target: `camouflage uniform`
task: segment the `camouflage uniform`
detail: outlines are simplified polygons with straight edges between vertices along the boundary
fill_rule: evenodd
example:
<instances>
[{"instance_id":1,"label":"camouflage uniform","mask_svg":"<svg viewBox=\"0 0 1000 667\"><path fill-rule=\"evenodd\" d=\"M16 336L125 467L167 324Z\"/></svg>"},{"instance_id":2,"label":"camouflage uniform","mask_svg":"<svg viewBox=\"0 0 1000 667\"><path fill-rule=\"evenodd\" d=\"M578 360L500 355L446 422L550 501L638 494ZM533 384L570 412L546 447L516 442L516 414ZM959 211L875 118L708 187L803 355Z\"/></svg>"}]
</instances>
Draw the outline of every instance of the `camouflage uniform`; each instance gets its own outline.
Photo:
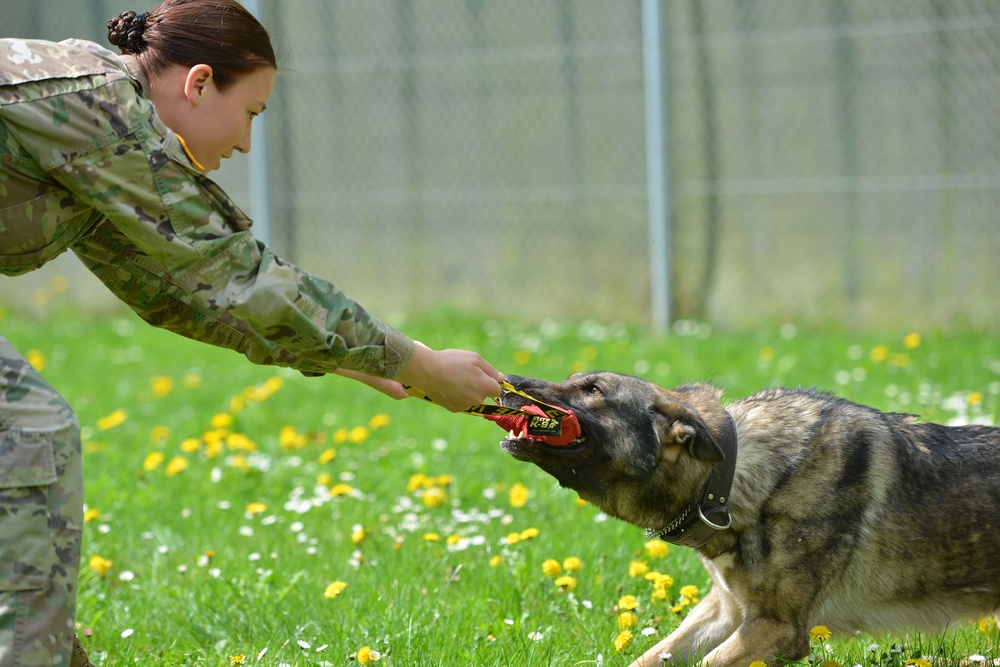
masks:
<instances>
[{"instance_id":1,"label":"camouflage uniform","mask_svg":"<svg viewBox=\"0 0 1000 667\"><path fill-rule=\"evenodd\" d=\"M236 350L255 363L286 366L312 376L344 368L391 379L412 354L413 341L371 315L330 284L281 259L249 233L251 222L216 184L195 169L181 142L160 120L145 93L149 85L135 60L84 41L52 42L0 39L0 273L14 275L30 271L69 249L145 321L193 339ZM71 409L4 339L0 339L0 658L0 665L68 665L79 555L81 490L79 430Z\"/></svg>"}]
</instances>

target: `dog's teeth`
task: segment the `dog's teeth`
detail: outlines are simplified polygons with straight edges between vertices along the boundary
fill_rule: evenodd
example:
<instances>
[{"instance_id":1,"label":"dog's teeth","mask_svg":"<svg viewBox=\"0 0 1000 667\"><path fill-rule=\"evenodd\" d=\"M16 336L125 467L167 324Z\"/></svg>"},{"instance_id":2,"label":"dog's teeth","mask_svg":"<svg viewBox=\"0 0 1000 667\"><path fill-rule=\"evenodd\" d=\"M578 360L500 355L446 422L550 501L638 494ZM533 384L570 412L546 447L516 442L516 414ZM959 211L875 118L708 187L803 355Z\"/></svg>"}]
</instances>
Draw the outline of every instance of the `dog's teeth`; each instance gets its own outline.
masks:
<instances>
[{"instance_id":1,"label":"dog's teeth","mask_svg":"<svg viewBox=\"0 0 1000 667\"><path fill-rule=\"evenodd\" d=\"M513 429L509 430L509 436L512 440L513 439L516 437L513 430L511 430Z\"/></svg>"}]
</instances>

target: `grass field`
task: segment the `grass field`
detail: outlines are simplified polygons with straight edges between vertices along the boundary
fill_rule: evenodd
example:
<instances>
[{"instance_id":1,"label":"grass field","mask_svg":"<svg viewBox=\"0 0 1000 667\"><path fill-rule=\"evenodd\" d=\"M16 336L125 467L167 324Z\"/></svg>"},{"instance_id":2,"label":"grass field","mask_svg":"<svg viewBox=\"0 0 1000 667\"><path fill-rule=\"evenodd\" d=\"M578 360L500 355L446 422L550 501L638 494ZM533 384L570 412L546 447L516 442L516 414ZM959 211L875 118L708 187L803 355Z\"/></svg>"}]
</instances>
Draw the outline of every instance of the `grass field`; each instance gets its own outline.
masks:
<instances>
[{"instance_id":1,"label":"grass field","mask_svg":"<svg viewBox=\"0 0 1000 667\"><path fill-rule=\"evenodd\" d=\"M97 665L340 665L369 663L375 650L382 665L624 665L673 629L696 597L707 592L708 579L693 551L673 545L664 556L636 528L605 517L535 468L508 458L497 446L502 431L480 418L451 414L416 400L395 402L346 379L304 377L279 369L253 366L243 358L152 329L130 316L97 318L69 312L42 321L8 311L0 329L73 404L83 425L87 512L77 630ZM990 335L897 331L876 336L769 326L751 334L723 334L693 323L680 323L669 336L658 337L622 326L598 322L519 324L439 312L400 327L433 346L475 348L505 373L560 379L574 371L595 367L638 374L667 387L693 380L712 380L732 399L774 385L815 386L882 409L915 413L929 421L977 420L995 424L1000 416L1000 348ZM997 628L969 623L941 636L904 635L817 639L815 661L850 665L901 665L916 658L938 660L998 655ZM653 585L640 573L644 567L673 578L663 600L652 600ZM636 598L634 625L620 628L624 597Z\"/></svg>"}]
</instances>

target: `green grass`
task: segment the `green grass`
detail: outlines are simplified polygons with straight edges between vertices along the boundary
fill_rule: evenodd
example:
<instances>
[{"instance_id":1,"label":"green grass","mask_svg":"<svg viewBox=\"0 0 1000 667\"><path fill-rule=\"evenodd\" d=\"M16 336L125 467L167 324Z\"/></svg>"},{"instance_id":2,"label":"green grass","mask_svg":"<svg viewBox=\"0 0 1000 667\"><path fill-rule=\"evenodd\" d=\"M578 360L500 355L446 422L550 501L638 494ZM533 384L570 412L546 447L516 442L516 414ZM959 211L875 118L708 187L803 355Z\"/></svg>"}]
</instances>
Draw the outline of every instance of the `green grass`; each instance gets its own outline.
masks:
<instances>
[{"instance_id":1,"label":"green grass","mask_svg":"<svg viewBox=\"0 0 1000 667\"><path fill-rule=\"evenodd\" d=\"M86 524L77 619L80 633L97 665L230 665L232 655L244 655L246 665L342 665L363 645L380 650L383 665L541 665L626 664L674 628L681 617L666 604L650 602L650 583L629 576L629 562L639 559L675 578L671 603L685 584L707 591L708 578L691 550L675 547L661 560L646 557L642 530L601 516L539 470L505 456L496 445L502 432L483 419L451 414L416 400L396 402L340 377L307 378L279 369L253 366L241 357L152 329L131 316L97 317L67 312L42 320L7 312L0 329L23 354L36 349L45 361L44 374L75 406L84 429L86 502L99 516ZM578 369L599 368L638 374L667 387L696 379L717 382L731 400L771 385L815 386L882 409L915 413L930 421L947 422L961 415L995 421L1000 417L1000 362L995 338L977 334L924 332L916 347L903 345L906 329L874 336L766 325L754 333L726 334L688 323L661 337L622 326L595 322L520 324L440 312L400 326L432 346L474 348L506 373L559 379ZM963 659L972 654L997 656L997 634L965 624L946 635L835 638L822 657L847 665L896 665L920 655ZM182 442L212 431L211 420L222 412L234 416L230 430L248 437L256 451L183 452ZM638 596L640 621L632 645L616 653L617 602L626 593ZM407 485L414 474L447 475L447 502L429 508ZM541 568L546 558L582 560L573 594L561 593ZM229 401L277 376L281 389L234 412ZM335 437L384 413L390 420L358 443L335 443ZM319 475L356 488L356 496L328 497L315 491ZM93 554L114 562L104 579L86 564ZM524 507L510 506L509 491L519 483L530 493ZM281 444L281 428L290 426L305 443L292 449ZM171 392L157 398L151 382L162 375L175 381ZM101 431L100 420L120 409L128 414L120 425ZM538 535L507 546L505 536L534 527ZM176 456L186 457L188 468L168 477L166 465ZM473 541L465 550L450 550L445 539L455 534ZM331 581L347 582L341 595L327 600L323 592ZM153 451L162 451L165 461L149 472L143 464ZM290 500L318 498L309 511L299 512ZM244 511L253 502L267 507L251 518ZM359 545L351 540L355 525L367 531ZM157 427L167 427L169 436L151 443ZM320 456L333 447L337 456L323 464ZM188 376L200 378L199 386L184 386ZM239 467L241 453L250 460L249 470Z\"/></svg>"}]
</instances>

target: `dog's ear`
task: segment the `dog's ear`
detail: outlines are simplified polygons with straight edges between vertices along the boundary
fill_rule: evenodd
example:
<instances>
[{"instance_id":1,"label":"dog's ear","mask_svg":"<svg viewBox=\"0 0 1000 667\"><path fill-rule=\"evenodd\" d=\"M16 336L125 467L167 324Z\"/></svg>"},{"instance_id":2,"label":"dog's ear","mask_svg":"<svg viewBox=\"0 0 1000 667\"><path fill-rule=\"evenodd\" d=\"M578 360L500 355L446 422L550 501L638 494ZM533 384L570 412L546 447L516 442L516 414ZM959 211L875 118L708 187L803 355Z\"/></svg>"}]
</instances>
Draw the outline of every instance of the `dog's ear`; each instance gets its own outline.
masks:
<instances>
[{"instance_id":1,"label":"dog's ear","mask_svg":"<svg viewBox=\"0 0 1000 667\"><path fill-rule=\"evenodd\" d=\"M654 428L662 445L684 447L693 458L714 462L722 461L725 457L722 449L716 441L700 412L685 400L691 398L678 392L664 391L655 398L653 407ZM714 405L719 406L716 397Z\"/></svg>"}]
</instances>

